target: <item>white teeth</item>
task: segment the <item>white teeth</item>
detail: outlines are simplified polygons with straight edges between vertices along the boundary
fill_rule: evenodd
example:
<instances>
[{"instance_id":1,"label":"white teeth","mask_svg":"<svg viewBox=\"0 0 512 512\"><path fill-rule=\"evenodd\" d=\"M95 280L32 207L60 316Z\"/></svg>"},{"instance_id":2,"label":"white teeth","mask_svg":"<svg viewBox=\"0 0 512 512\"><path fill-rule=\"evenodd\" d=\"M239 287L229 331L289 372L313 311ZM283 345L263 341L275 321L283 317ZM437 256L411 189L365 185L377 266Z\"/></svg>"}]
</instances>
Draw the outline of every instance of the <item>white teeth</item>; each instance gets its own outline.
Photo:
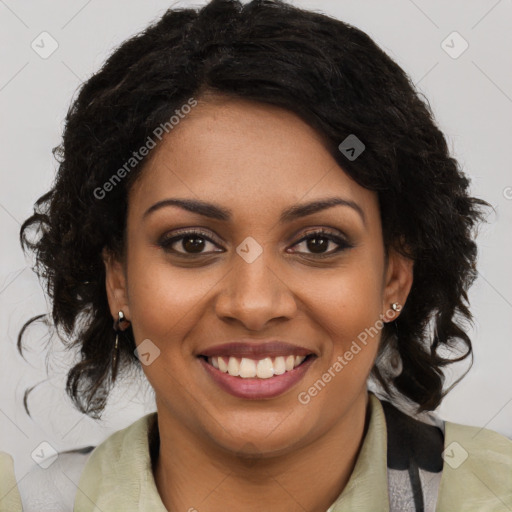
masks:
<instances>
[{"instance_id":1,"label":"white teeth","mask_svg":"<svg viewBox=\"0 0 512 512\"><path fill-rule=\"evenodd\" d=\"M268 357L267 358L259 360L257 364L257 377L264 379L268 378L273 377L274 374L272 358Z\"/></svg>"},{"instance_id":2,"label":"white teeth","mask_svg":"<svg viewBox=\"0 0 512 512\"><path fill-rule=\"evenodd\" d=\"M226 357L209 357L208 362L217 369L232 376L238 376L242 378L254 378L267 379L277 375L282 375L287 371L291 371L305 360L306 356L279 356L275 358L267 357L259 360L255 360L248 358L243 358L229 357L226 364Z\"/></svg>"},{"instance_id":3,"label":"white teeth","mask_svg":"<svg viewBox=\"0 0 512 512\"><path fill-rule=\"evenodd\" d=\"M212 358L209 358L209 362L210 361L216 360L218 365L218 369L223 372L226 373L228 372L228 366L222 357L216 357ZM214 366L215 366L213 363L213 361L212 363L213 365Z\"/></svg>"},{"instance_id":4,"label":"white teeth","mask_svg":"<svg viewBox=\"0 0 512 512\"><path fill-rule=\"evenodd\" d=\"M280 375L284 373L285 373L286 369L285 360L283 356L280 356L275 358L273 366L275 376L276 375Z\"/></svg>"},{"instance_id":5,"label":"white teeth","mask_svg":"<svg viewBox=\"0 0 512 512\"><path fill-rule=\"evenodd\" d=\"M240 365L237 359L233 357L230 357L229 360L227 367L228 371L229 374L233 376L239 376Z\"/></svg>"},{"instance_id":6,"label":"white teeth","mask_svg":"<svg viewBox=\"0 0 512 512\"><path fill-rule=\"evenodd\" d=\"M256 362L253 360L246 358L242 358L239 368L239 376L243 378L252 378L256 377L257 373Z\"/></svg>"}]
</instances>

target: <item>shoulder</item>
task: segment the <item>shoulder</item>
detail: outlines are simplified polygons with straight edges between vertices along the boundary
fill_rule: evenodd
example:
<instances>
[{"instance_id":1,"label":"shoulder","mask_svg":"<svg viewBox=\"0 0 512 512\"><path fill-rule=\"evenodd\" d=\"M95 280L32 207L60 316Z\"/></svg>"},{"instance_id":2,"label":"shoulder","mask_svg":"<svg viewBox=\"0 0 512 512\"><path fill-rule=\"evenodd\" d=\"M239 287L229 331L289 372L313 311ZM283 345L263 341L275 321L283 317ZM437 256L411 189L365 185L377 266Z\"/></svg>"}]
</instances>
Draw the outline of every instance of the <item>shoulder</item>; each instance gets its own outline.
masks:
<instances>
[{"instance_id":1,"label":"shoulder","mask_svg":"<svg viewBox=\"0 0 512 512\"><path fill-rule=\"evenodd\" d=\"M452 457L457 459L452 465L461 465L468 462L468 466L475 467L483 463L489 466L512 469L512 441L503 435L489 429L448 422L447 420L445 434L446 438L444 458L446 463Z\"/></svg>"},{"instance_id":2,"label":"shoulder","mask_svg":"<svg viewBox=\"0 0 512 512\"><path fill-rule=\"evenodd\" d=\"M433 415L420 421L408 416L388 402L381 401L387 424L388 462L388 471L391 476L390 483L403 483L397 478L409 468L411 460L422 471L428 471L421 474L421 484L425 497L437 512L499 512L512 509L512 440L492 430L441 420Z\"/></svg>"},{"instance_id":3,"label":"shoulder","mask_svg":"<svg viewBox=\"0 0 512 512\"><path fill-rule=\"evenodd\" d=\"M135 444L143 444L147 436L147 428L154 413L137 420L127 427L112 434L96 447L90 446L83 448L59 453L55 460L50 464L35 464L27 474L20 481L18 485L24 512L68 512L74 508L77 495L77 488L82 489L82 482L100 488L106 476L114 474L116 469L122 462L127 453L131 453Z\"/></svg>"},{"instance_id":4,"label":"shoulder","mask_svg":"<svg viewBox=\"0 0 512 512\"><path fill-rule=\"evenodd\" d=\"M135 454L139 455L149 453L149 442L148 437L156 421L156 413L150 413L140 418L121 430L116 431L94 449L87 464L86 470L91 473L93 467L96 474L104 470L111 470L111 468L125 463L127 459L133 460Z\"/></svg>"},{"instance_id":5,"label":"shoulder","mask_svg":"<svg viewBox=\"0 0 512 512\"><path fill-rule=\"evenodd\" d=\"M19 489L23 506L23 512L68 512L72 510L78 482L82 471L94 447L91 446L59 453L50 465L42 464L35 464L19 482Z\"/></svg>"},{"instance_id":6,"label":"shoulder","mask_svg":"<svg viewBox=\"0 0 512 512\"><path fill-rule=\"evenodd\" d=\"M15 475L13 458L10 454L0 451L0 512L21 512L22 509L20 497Z\"/></svg>"},{"instance_id":7,"label":"shoulder","mask_svg":"<svg viewBox=\"0 0 512 512\"><path fill-rule=\"evenodd\" d=\"M464 465L468 468L477 469L484 465L487 469L500 470L508 470L509 483L512 487L512 441L503 435L489 429L454 423L446 421L445 426L445 449L443 455L445 465L454 470Z\"/></svg>"},{"instance_id":8,"label":"shoulder","mask_svg":"<svg viewBox=\"0 0 512 512\"><path fill-rule=\"evenodd\" d=\"M157 424L157 418L156 413L150 413L134 422L127 427L114 433L93 450L80 478L79 485L81 492L76 495L75 508L82 511L92 511L91 502L100 510L133 510L134 504L146 500L153 505L160 499L154 483L152 472L151 449L152 440ZM157 510L154 506L151 510Z\"/></svg>"},{"instance_id":9,"label":"shoulder","mask_svg":"<svg viewBox=\"0 0 512 512\"><path fill-rule=\"evenodd\" d=\"M459 506L458 510L478 510L482 512L512 509L512 441L506 437L489 429L471 426L445 421L445 439L443 455L443 475L440 486L440 511L447 510L452 510L454 506Z\"/></svg>"}]
</instances>

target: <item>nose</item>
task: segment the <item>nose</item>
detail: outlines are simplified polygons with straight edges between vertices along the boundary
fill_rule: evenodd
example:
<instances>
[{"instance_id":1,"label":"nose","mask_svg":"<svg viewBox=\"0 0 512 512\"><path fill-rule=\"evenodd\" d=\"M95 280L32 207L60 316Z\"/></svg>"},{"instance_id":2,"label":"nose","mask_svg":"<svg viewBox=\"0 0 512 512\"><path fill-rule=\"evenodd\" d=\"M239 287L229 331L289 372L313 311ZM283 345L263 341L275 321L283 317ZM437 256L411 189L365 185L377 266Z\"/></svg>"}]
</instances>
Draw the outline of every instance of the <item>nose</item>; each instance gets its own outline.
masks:
<instances>
[{"instance_id":1,"label":"nose","mask_svg":"<svg viewBox=\"0 0 512 512\"><path fill-rule=\"evenodd\" d=\"M222 288L215 305L218 317L226 321L239 321L247 330L256 331L264 329L271 321L279 319L283 321L295 317L297 306L293 292L287 283L285 274L279 271L279 265L268 260L265 251L255 260L249 263L237 254L234 258L233 266L222 281Z\"/></svg>"}]
</instances>

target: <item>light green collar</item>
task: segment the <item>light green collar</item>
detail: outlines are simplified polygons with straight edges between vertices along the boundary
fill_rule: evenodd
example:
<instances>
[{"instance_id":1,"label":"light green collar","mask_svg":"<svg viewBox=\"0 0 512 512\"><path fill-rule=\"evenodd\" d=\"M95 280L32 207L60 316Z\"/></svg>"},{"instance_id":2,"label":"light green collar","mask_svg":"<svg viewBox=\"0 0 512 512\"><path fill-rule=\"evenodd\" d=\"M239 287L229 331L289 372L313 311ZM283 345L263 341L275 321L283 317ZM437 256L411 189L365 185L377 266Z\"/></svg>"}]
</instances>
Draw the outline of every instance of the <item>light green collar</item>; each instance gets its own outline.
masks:
<instances>
[{"instance_id":1,"label":"light green collar","mask_svg":"<svg viewBox=\"0 0 512 512\"><path fill-rule=\"evenodd\" d=\"M92 452L81 476L74 507L75 512L91 512L97 510L122 510L126 512L150 511L155 512L167 512L161 500L153 477L149 447L148 432L157 418L156 413L151 413L138 420L128 427L113 434ZM327 512L351 512L375 510L388 512L387 471L386 467L387 441L384 412L379 401L373 394L369 393L370 418L366 435L353 472L344 490Z\"/></svg>"},{"instance_id":2,"label":"light green collar","mask_svg":"<svg viewBox=\"0 0 512 512\"><path fill-rule=\"evenodd\" d=\"M115 433L93 450L88 460L80 479L74 506L74 512L120 511L129 512L149 511L154 512L168 512L161 500L153 477L149 447L148 433L153 423L157 418L157 413L153 412L141 418L126 428Z\"/></svg>"},{"instance_id":3,"label":"light green collar","mask_svg":"<svg viewBox=\"0 0 512 512\"><path fill-rule=\"evenodd\" d=\"M365 512L370 511L389 512L388 486L387 475L387 437L385 415L380 401L373 393L369 393L369 400L370 418L367 432L354 468L349 480L343 491L327 512Z\"/></svg>"}]
</instances>

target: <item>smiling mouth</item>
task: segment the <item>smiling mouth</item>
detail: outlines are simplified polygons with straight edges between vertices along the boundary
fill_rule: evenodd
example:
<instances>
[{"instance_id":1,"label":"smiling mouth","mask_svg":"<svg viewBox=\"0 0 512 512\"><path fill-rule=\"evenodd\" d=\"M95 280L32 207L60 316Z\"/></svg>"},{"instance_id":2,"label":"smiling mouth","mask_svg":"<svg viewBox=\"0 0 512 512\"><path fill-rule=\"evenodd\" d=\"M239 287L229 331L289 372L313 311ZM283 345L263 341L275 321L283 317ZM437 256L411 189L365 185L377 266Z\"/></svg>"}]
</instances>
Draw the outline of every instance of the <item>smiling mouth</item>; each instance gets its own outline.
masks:
<instances>
[{"instance_id":1,"label":"smiling mouth","mask_svg":"<svg viewBox=\"0 0 512 512\"><path fill-rule=\"evenodd\" d=\"M306 356L298 356L290 355L286 356L268 357L260 359L255 359L242 357L226 356L215 356L209 357L202 355L198 356L204 361L218 370L233 377L238 377L242 379L269 379L292 371L304 364L309 359L316 357L313 353Z\"/></svg>"}]
</instances>

